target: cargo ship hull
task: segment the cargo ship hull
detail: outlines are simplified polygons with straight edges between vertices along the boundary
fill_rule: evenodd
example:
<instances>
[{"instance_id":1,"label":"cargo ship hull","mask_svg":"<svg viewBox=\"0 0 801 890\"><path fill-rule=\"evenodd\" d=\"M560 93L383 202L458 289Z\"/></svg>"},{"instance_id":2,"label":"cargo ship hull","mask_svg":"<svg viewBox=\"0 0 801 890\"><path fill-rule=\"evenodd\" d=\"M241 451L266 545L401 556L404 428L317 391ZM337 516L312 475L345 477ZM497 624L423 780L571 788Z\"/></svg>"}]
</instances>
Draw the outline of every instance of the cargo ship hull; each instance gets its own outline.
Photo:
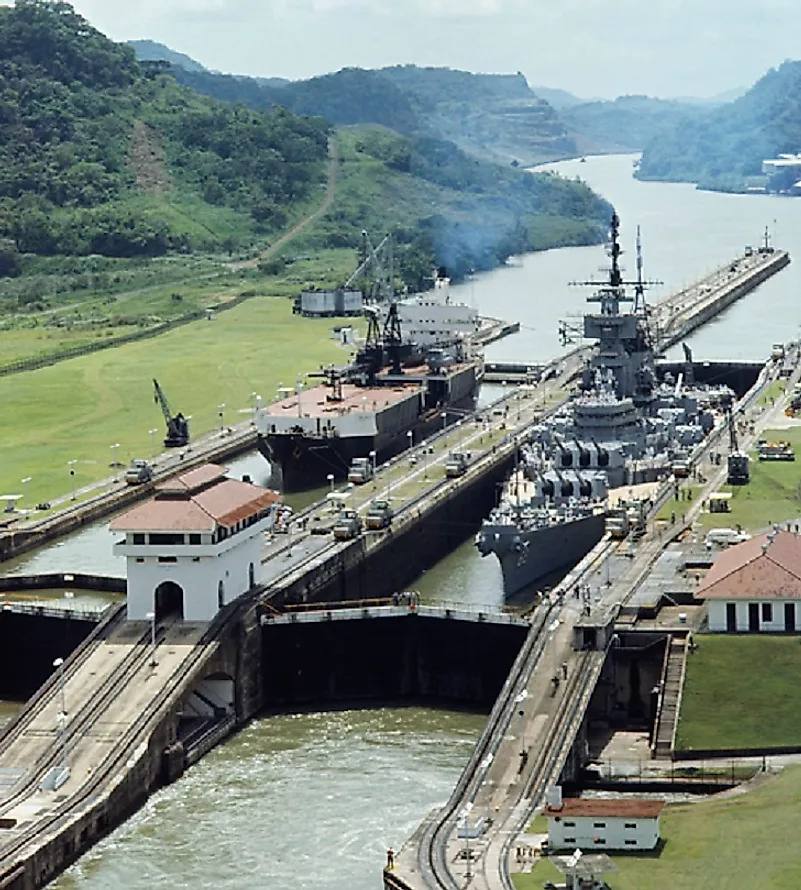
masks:
<instances>
[{"instance_id":1,"label":"cargo ship hull","mask_svg":"<svg viewBox=\"0 0 801 890\"><path fill-rule=\"evenodd\" d=\"M426 387L417 384L355 388L347 398L353 404L331 409L324 393L311 391L305 394L296 418L288 412L295 412L296 402L286 406L284 418L275 407L259 424L258 448L271 463L273 484L286 492L302 490L324 485L330 473L338 480L344 479L354 457L367 457L374 451L377 465L409 447L410 443L416 444L474 407L478 384L476 366L470 363L428 380Z\"/></svg>"}]
</instances>

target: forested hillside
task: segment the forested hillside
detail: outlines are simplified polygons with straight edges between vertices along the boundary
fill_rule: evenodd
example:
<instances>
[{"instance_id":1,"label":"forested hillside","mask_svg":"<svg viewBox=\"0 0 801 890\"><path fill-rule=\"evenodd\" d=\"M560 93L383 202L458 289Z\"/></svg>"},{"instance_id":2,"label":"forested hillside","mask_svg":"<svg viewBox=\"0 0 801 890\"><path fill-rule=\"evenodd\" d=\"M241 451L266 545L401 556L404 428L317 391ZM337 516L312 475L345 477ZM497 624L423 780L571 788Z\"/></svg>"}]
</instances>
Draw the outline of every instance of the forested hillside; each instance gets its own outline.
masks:
<instances>
[{"instance_id":1,"label":"forested hillside","mask_svg":"<svg viewBox=\"0 0 801 890\"><path fill-rule=\"evenodd\" d=\"M329 127L324 121L300 118L283 109L260 113L201 97L160 73L141 69L130 47L112 43L65 4L56 0L17 0L15 7L0 7L0 235L10 239L18 251L39 254L103 254L111 256L148 256L251 238L284 226L288 213L322 180Z\"/></svg>"},{"instance_id":2,"label":"forested hillside","mask_svg":"<svg viewBox=\"0 0 801 890\"><path fill-rule=\"evenodd\" d=\"M253 108L268 109L280 104L297 113L321 116L337 126L367 123L379 124L406 134L423 135L452 141L468 152L504 163L512 161L524 165L576 155L576 146L556 112L547 102L532 93L522 75L483 75L443 68L425 68L410 65L374 70L347 68L335 73L274 87L256 79L174 68L175 77L182 83L213 97L243 103Z\"/></svg>"},{"instance_id":3,"label":"forested hillside","mask_svg":"<svg viewBox=\"0 0 801 890\"><path fill-rule=\"evenodd\" d=\"M739 99L679 124L646 146L638 173L641 178L696 182L713 187L742 187L748 178L761 174L761 160L783 153L795 153L801 150L801 62L789 61L769 72Z\"/></svg>"},{"instance_id":4,"label":"forested hillside","mask_svg":"<svg viewBox=\"0 0 801 890\"><path fill-rule=\"evenodd\" d=\"M561 109L560 115L568 129L575 138L581 153L588 154L597 151L639 151L664 132L690 119L698 118L705 113L703 108L688 102L658 99L640 95L625 95L610 101L597 101L573 105Z\"/></svg>"},{"instance_id":5,"label":"forested hillside","mask_svg":"<svg viewBox=\"0 0 801 890\"><path fill-rule=\"evenodd\" d=\"M387 217L392 218L408 285L419 289L425 276L430 275L431 262L447 267L450 275L459 279L472 270L492 269L512 254L569 245L596 243L605 237L610 211L609 205L582 183L546 174L533 174L487 162L462 152L455 144L430 137L406 136L372 125L339 130L344 181L340 201L303 241L311 248L359 245L361 228L380 232Z\"/></svg>"}]
</instances>

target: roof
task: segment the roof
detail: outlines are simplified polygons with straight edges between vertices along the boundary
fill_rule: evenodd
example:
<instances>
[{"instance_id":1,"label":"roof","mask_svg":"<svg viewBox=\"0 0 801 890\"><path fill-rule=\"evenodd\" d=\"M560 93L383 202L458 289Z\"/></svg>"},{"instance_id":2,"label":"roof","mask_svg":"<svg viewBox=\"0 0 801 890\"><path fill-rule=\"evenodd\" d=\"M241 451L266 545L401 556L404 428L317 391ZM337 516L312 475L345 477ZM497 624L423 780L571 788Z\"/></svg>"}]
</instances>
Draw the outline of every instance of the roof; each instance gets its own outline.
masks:
<instances>
[{"instance_id":1,"label":"roof","mask_svg":"<svg viewBox=\"0 0 801 890\"><path fill-rule=\"evenodd\" d=\"M720 554L706 575L695 594L698 599L801 599L801 537L788 531L771 531L730 547Z\"/></svg>"},{"instance_id":2,"label":"roof","mask_svg":"<svg viewBox=\"0 0 801 890\"><path fill-rule=\"evenodd\" d=\"M549 806L545 808L544 813L548 818L563 817L585 817L658 818L664 806L664 801L652 799L621 798L617 799L565 798L560 807Z\"/></svg>"},{"instance_id":3,"label":"roof","mask_svg":"<svg viewBox=\"0 0 801 890\"><path fill-rule=\"evenodd\" d=\"M227 479L222 479L214 484L184 498L153 498L139 505L111 522L110 527L112 531L132 532L187 532L214 531L217 526L231 527L240 521L262 512L280 500L280 496L275 492L261 488L250 483Z\"/></svg>"},{"instance_id":4,"label":"roof","mask_svg":"<svg viewBox=\"0 0 801 890\"><path fill-rule=\"evenodd\" d=\"M207 485L216 480L224 478L227 471L226 467L213 464L204 464L186 472L182 473L160 483L155 486L157 491L182 493L195 491Z\"/></svg>"}]
</instances>

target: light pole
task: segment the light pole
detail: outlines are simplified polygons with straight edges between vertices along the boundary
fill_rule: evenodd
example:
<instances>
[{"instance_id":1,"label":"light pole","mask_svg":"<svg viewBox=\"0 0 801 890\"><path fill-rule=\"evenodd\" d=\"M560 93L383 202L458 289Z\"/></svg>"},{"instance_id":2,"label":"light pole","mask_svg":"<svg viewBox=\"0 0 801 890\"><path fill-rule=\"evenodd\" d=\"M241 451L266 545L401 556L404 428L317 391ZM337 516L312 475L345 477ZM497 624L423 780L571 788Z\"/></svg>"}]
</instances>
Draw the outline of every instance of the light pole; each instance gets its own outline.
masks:
<instances>
[{"instance_id":1,"label":"light pole","mask_svg":"<svg viewBox=\"0 0 801 890\"><path fill-rule=\"evenodd\" d=\"M32 477L26 475L21 481L24 487L25 496L24 503L25 509L26 511L30 509L29 486Z\"/></svg>"},{"instance_id":2,"label":"light pole","mask_svg":"<svg viewBox=\"0 0 801 890\"><path fill-rule=\"evenodd\" d=\"M157 428L151 428L149 432L151 439L151 458L155 461L156 453L156 448L155 437L158 431Z\"/></svg>"},{"instance_id":3,"label":"light pole","mask_svg":"<svg viewBox=\"0 0 801 890\"><path fill-rule=\"evenodd\" d=\"M446 429L447 425L447 411L442 411L441 416L443 423L442 427L443 433Z\"/></svg>"},{"instance_id":4,"label":"light pole","mask_svg":"<svg viewBox=\"0 0 801 890\"><path fill-rule=\"evenodd\" d=\"M78 461L74 459L69 461L68 460L69 471L71 482L71 500L74 501L76 500L76 493L75 472L74 468Z\"/></svg>"},{"instance_id":5,"label":"light pole","mask_svg":"<svg viewBox=\"0 0 801 890\"><path fill-rule=\"evenodd\" d=\"M53 662L53 667L58 670L58 674L60 694L60 710L62 714L66 715L65 687L63 669L64 659L61 657L57 657Z\"/></svg>"},{"instance_id":6,"label":"light pole","mask_svg":"<svg viewBox=\"0 0 801 890\"><path fill-rule=\"evenodd\" d=\"M225 403L220 403L218 406L218 413L220 424L220 433L222 436L224 429L224 415Z\"/></svg>"},{"instance_id":7,"label":"light pole","mask_svg":"<svg viewBox=\"0 0 801 890\"><path fill-rule=\"evenodd\" d=\"M525 745L525 716L524 703L528 695L528 690L524 689L515 698L515 702L518 706L518 715L521 721L520 728L520 751L521 757L525 757L526 748Z\"/></svg>"},{"instance_id":8,"label":"light pole","mask_svg":"<svg viewBox=\"0 0 801 890\"><path fill-rule=\"evenodd\" d=\"M334 485L335 477L333 473L329 473L326 478L329 483L330 493L333 494L334 490Z\"/></svg>"},{"instance_id":9,"label":"light pole","mask_svg":"<svg viewBox=\"0 0 801 890\"><path fill-rule=\"evenodd\" d=\"M67 769L66 732L66 721L67 713L66 708L64 678L63 670L64 660L61 656L53 660L53 667L58 670L58 675L60 691L60 709L57 721L58 730L61 753L62 769Z\"/></svg>"},{"instance_id":10,"label":"light pole","mask_svg":"<svg viewBox=\"0 0 801 890\"><path fill-rule=\"evenodd\" d=\"M258 402L259 401L257 392L251 392L250 397L252 404L252 414L251 425L256 426L256 418L258 407L259 407Z\"/></svg>"},{"instance_id":11,"label":"light pole","mask_svg":"<svg viewBox=\"0 0 801 890\"><path fill-rule=\"evenodd\" d=\"M111 446L113 456L111 465L114 469L114 481L117 481L118 477L118 469L119 465L117 457L118 453L117 449L120 447L120 443L116 443Z\"/></svg>"},{"instance_id":12,"label":"light pole","mask_svg":"<svg viewBox=\"0 0 801 890\"><path fill-rule=\"evenodd\" d=\"M146 612L146 619L150 622L151 628L151 651L150 666L153 667L157 666L157 663L155 655L156 645L156 615L155 611Z\"/></svg>"},{"instance_id":13,"label":"light pole","mask_svg":"<svg viewBox=\"0 0 801 890\"><path fill-rule=\"evenodd\" d=\"M413 431L408 429L407 434L408 446L410 450L413 446Z\"/></svg>"},{"instance_id":14,"label":"light pole","mask_svg":"<svg viewBox=\"0 0 801 890\"><path fill-rule=\"evenodd\" d=\"M370 459L372 471L373 489L377 488L376 487L376 460L377 454L375 450L371 450L368 455Z\"/></svg>"}]
</instances>

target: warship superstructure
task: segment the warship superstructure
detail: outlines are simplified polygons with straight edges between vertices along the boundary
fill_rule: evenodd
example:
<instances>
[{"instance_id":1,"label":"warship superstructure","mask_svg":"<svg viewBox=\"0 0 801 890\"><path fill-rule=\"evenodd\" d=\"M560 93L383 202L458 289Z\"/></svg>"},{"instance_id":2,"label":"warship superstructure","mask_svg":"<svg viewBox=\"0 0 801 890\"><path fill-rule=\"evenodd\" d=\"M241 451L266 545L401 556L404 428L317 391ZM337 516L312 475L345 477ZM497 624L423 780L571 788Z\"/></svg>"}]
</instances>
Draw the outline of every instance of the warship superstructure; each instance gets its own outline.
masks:
<instances>
[{"instance_id":1,"label":"warship superstructure","mask_svg":"<svg viewBox=\"0 0 801 890\"><path fill-rule=\"evenodd\" d=\"M583 336L597 342L583 371L579 391L559 410L533 429L527 442L521 446L519 462L504 486L498 505L484 522L475 542L482 556L494 553L501 562L505 594L511 595L579 562L604 535L609 490L660 480L684 463L692 450L714 426L717 410L734 396L728 387L709 388L687 385L681 376L658 382L645 302L639 234L637 248L637 281L625 282L620 269L619 219L615 213L611 221L610 266L608 283L584 282L596 287L587 302L598 305L597 311L583 316ZM630 311L621 311L623 303L634 303Z\"/></svg>"}]
</instances>

